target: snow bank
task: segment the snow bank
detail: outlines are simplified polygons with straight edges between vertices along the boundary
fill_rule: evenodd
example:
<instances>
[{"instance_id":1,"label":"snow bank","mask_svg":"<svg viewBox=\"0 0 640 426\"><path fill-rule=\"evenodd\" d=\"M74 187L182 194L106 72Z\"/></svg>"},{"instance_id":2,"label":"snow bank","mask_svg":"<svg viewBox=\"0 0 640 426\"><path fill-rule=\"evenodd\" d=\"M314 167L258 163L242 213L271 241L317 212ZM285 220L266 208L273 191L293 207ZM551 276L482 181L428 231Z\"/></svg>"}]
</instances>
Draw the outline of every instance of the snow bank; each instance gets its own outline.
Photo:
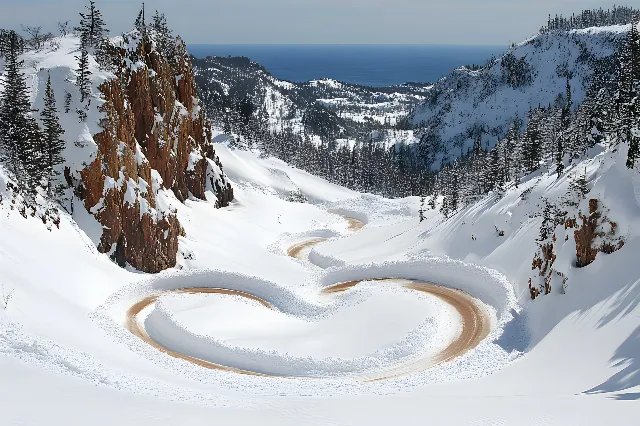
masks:
<instances>
[{"instance_id":1,"label":"snow bank","mask_svg":"<svg viewBox=\"0 0 640 426\"><path fill-rule=\"evenodd\" d=\"M366 356L350 359L329 357L320 359L312 356L303 357L255 348L238 347L211 336L201 335L191 332L177 320L174 313L160 300L145 320L145 327L150 337L171 350L193 356L203 360L243 370L272 375L294 377L325 377L340 376L386 369L408 358L423 357L427 359L443 348L456 334L456 314L454 310L436 298L418 295L429 302L424 308L425 315L430 314L424 322L397 343ZM326 311L336 311L333 306ZM410 292L400 287L399 291Z\"/></svg>"},{"instance_id":2,"label":"snow bank","mask_svg":"<svg viewBox=\"0 0 640 426\"><path fill-rule=\"evenodd\" d=\"M162 296L143 322L150 336L168 349L218 364L271 375L302 377L351 377L389 369L418 358L429 358L451 340L456 327L454 319L457 314L438 302L431 300L433 309L425 309L425 313L438 311L440 315L431 316L421 325L392 345L366 356L348 359L328 357L302 357L263 348L240 347L215 337L190 331L163 301ZM505 343L522 337L521 329L510 327L510 332L517 332L517 336L504 333L507 325L518 320L516 299L508 282L496 271L444 258L433 257L426 261L396 262L331 268L326 271L318 271L302 288L322 288L341 282L389 277L424 281L465 291L485 303L492 323L490 335L478 347L462 357L466 359L462 372L477 374L485 369L480 366L488 353L493 353L494 369L504 365L518 355L503 348L522 347L514 343L507 345L494 342L502 339ZM303 295L275 283L253 276L214 270L196 270L184 272L166 272L150 279L127 287L113 295L92 316L107 330L115 331L114 321L122 323L126 309L136 301L164 291L188 288L222 288L252 294L268 302L282 315L292 316L304 321L317 322L327 318L343 309L351 309L376 292L384 291L385 286L364 284L337 296L330 304L308 294ZM455 363L449 363L445 368L449 371ZM432 371L428 375L443 380ZM407 306L397 305L398 312ZM421 374L410 380L420 380ZM411 291L400 287L399 291Z\"/></svg>"}]
</instances>

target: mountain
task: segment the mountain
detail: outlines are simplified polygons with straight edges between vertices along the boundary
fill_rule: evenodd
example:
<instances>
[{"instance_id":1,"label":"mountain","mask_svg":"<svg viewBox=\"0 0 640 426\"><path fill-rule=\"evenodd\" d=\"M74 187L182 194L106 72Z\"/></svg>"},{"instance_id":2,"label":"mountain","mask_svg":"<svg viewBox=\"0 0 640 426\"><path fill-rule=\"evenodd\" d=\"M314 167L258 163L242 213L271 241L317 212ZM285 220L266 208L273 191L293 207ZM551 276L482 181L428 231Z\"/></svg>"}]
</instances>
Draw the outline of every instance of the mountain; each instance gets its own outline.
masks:
<instances>
[{"instance_id":1,"label":"mountain","mask_svg":"<svg viewBox=\"0 0 640 426\"><path fill-rule=\"evenodd\" d=\"M297 133L303 133L313 139L342 143L349 141L353 144L355 139L369 138L373 134L376 139L383 139L382 130L389 129L417 103L424 100L430 88L430 84L408 84L397 86L376 88L345 83L329 79L316 80L303 83L294 83L277 79L259 64L243 57L208 57L203 59L192 58L198 87L208 114L218 126L250 138L257 132L282 132L289 129Z\"/></svg>"},{"instance_id":2,"label":"mountain","mask_svg":"<svg viewBox=\"0 0 640 426\"><path fill-rule=\"evenodd\" d=\"M551 87L563 93L556 104L530 107L525 127L514 122L490 151L480 131L471 150L436 172L424 169L419 143L390 145L367 134L351 145L290 128L272 133L254 117L252 100L231 105L211 126L206 120L204 99L196 97L195 72L181 42L172 42L158 13L148 26L142 9L133 32L92 45L88 34L24 40L11 35L10 51L25 43L22 66L11 53L2 62L0 137L0 425L212 425L427 425L638 425L640 389L640 97L640 22L618 36L615 73L606 64L593 70L592 84L580 96L576 79L561 79ZM46 166L46 145L32 123L50 124L50 75L65 142L57 174L41 174L32 164ZM540 35L559 38L583 25L628 19L628 14L596 12L551 19ZM340 186L301 168L305 167L355 188L425 190L417 196L389 198ZM506 60L510 84L527 83L527 65L515 56ZM329 112L340 132L340 111ZM170 253L177 244L174 267ZM601 34L597 26L584 33ZM329 121L319 120L322 133Z\"/></svg>"},{"instance_id":3,"label":"mountain","mask_svg":"<svg viewBox=\"0 0 640 426\"><path fill-rule=\"evenodd\" d=\"M35 109L42 110L46 82L50 76L59 109L65 147L62 153L65 162L57 167L59 175L64 176L61 205L73 214L92 239L100 252L107 253L121 266L129 266L141 271L153 273L176 266L179 241L184 231L175 213L175 204L190 199L208 200L218 207L225 207L233 197L233 192L213 148L210 124L198 98L191 61L182 42L178 39L170 55L160 52L151 32L143 35L138 29L107 41L106 65L98 48L83 48L79 37L71 35L53 39L41 48L27 51L22 55ZM86 95L76 86L80 71L77 60L86 51Z\"/></svg>"},{"instance_id":4,"label":"mountain","mask_svg":"<svg viewBox=\"0 0 640 426\"><path fill-rule=\"evenodd\" d=\"M503 55L477 70L459 68L433 85L426 101L415 107L409 115L409 120L427 153L424 159L430 169L439 170L444 163L450 163L471 151L475 141L480 138L483 149L492 149L500 140L505 138L513 122L522 122L522 132L526 129L530 111L540 106L545 107L562 105L566 100L566 83L571 84L574 107L584 100L587 90L600 73L617 73L616 53L630 27L629 25L610 26L552 31L539 34L513 47Z\"/></svg>"},{"instance_id":5,"label":"mountain","mask_svg":"<svg viewBox=\"0 0 640 426\"><path fill-rule=\"evenodd\" d=\"M475 146L486 153L508 137L524 137L530 120L538 121L542 111L560 111L571 96L571 113L575 113L591 91L595 92L613 80L618 73L619 53L630 27L624 24L608 25L630 19L633 9L618 8L611 12L593 13L598 19L569 20L564 25L561 16L551 30L545 30L508 50L482 67L460 67L437 82L427 85L408 85L386 88L368 88L327 80L298 83L283 82L273 77L262 67L246 58L208 58L195 61L198 85L208 112L217 126L236 137L243 145L256 146L265 152L336 183L360 191L367 191L393 197L440 192L449 166L472 155ZM512 158L510 163L523 164L522 158ZM439 181L436 176L442 169L445 173ZM585 22L600 26L584 28ZM531 172L530 167L516 174ZM520 147L510 154L521 153Z\"/></svg>"}]
</instances>

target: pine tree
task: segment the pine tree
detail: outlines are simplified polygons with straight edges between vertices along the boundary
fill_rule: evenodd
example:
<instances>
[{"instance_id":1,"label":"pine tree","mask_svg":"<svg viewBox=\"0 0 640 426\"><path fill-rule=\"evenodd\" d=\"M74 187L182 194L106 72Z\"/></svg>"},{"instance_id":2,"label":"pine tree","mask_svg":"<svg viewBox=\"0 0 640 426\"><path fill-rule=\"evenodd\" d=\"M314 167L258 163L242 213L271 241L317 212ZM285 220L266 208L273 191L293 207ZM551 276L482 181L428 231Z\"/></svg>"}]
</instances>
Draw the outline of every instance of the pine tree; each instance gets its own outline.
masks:
<instances>
[{"instance_id":1,"label":"pine tree","mask_svg":"<svg viewBox=\"0 0 640 426\"><path fill-rule=\"evenodd\" d=\"M549 202L547 198L543 198L544 205L542 209L542 214L543 220L540 228L540 232L538 240L540 242L545 242L549 237L554 230L553 223L553 212L552 214L553 206Z\"/></svg>"},{"instance_id":2,"label":"pine tree","mask_svg":"<svg viewBox=\"0 0 640 426\"><path fill-rule=\"evenodd\" d=\"M65 90L64 107L64 111L67 115L70 111L71 107L72 96L70 92L66 91Z\"/></svg>"},{"instance_id":3,"label":"pine tree","mask_svg":"<svg viewBox=\"0 0 640 426\"><path fill-rule=\"evenodd\" d=\"M91 90L91 82L89 77L91 73L89 69L89 57L87 49L82 49L80 57L76 56L76 60L78 60L78 69L76 70L77 76L76 81L76 85L78 86L81 97L80 102L83 103L90 96Z\"/></svg>"},{"instance_id":4,"label":"pine tree","mask_svg":"<svg viewBox=\"0 0 640 426\"><path fill-rule=\"evenodd\" d=\"M561 177L565 167L564 164L564 153L563 142L562 137L557 137L556 142L555 158L557 178Z\"/></svg>"},{"instance_id":5,"label":"pine tree","mask_svg":"<svg viewBox=\"0 0 640 426\"><path fill-rule=\"evenodd\" d=\"M577 207L582 200L586 198L586 195L590 192L589 185L586 175L586 168L584 174L578 175L574 178L570 180L568 194L568 199L566 204L571 205L569 206Z\"/></svg>"},{"instance_id":6,"label":"pine tree","mask_svg":"<svg viewBox=\"0 0 640 426\"><path fill-rule=\"evenodd\" d=\"M20 48L17 34L12 30L8 36L8 49L6 55L4 82L5 89L0 100L0 140L2 147L2 155L1 159L5 164L10 175L16 183L18 191L23 195L28 202L32 202L43 176L42 163L42 135L36 120L32 117L32 111L24 76L20 70L23 64L18 58Z\"/></svg>"},{"instance_id":7,"label":"pine tree","mask_svg":"<svg viewBox=\"0 0 640 426\"><path fill-rule=\"evenodd\" d=\"M488 159L484 173L486 178L484 178L488 190L497 190L502 189L504 173L502 168L502 164L500 160L500 145L496 145L489 153Z\"/></svg>"},{"instance_id":8,"label":"pine tree","mask_svg":"<svg viewBox=\"0 0 640 426\"><path fill-rule=\"evenodd\" d=\"M437 209L436 208L436 203L435 196L433 193L430 197L429 203L429 207L433 210Z\"/></svg>"},{"instance_id":9,"label":"pine tree","mask_svg":"<svg viewBox=\"0 0 640 426\"><path fill-rule=\"evenodd\" d=\"M153 18L152 26L154 33L157 48L162 55L167 58L173 57L173 46L174 46L172 33L168 26L166 18L164 14L160 14L157 9Z\"/></svg>"},{"instance_id":10,"label":"pine tree","mask_svg":"<svg viewBox=\"0 0 640 426\"><path fill-rule=\"evenodd\" d=\"M147 27L145 17L145 5L146 4L142 3L142 8L139 13L135 21L135 27L139 32L143 38L146 36L147 31Z\"/></svg>"},{"instance_id":11,"label":"pine tree","mask_svg":"<svg viewBox=\"0 0 640 426\"><path fill-rule=\"evenodd\" d=\"M41 114L43 126L43 134L44 150L46 161L46 172L48 176L47 191L50 198L53 194L52 187L55 178L59 173L56 172L55 167L63 162L62 152L66 143L60 138L64 132L59 122L56 105L55 95L51 83L51 78L49 74L47 82L44 99L44 108Z\"/></svg>"},{"instance_id":12,"label":"pine tree","mask_svg":"<svg viewBox=\"0 0 640 426\"><path fill-rule=\"evenodd\" d=\"M85 13L80 13L81 18L79 26L76 29L80 35L82 49L97 48L102 40L107 36L108 30L105 25L101 12L97 9L93 0L90 0L90 4L86 6L87 12Z\"/></svg>"},{"instance_id":13,"label":"pine tree","mask_svg":"<svg viewBox=\"0 0 640 426\"><path fill-rule=\"evenodd\" d=\"M543 117L541 108L537 108L529 112L529 121L523 139L522 161L525 174L528 174L534 172L539 169L542 158L542 138L540 132L540 127Z\"/></svg>"},{"instance_id":14,"label":"pine tree","mask_svg":"<svg viewBox=\"0 0 640 426\"><path fill-rule=\"evenodd\" d=\"M637 27L640 23L633 23L627 39L628 61L626 69L622 71L626 74L625 78L629 92L624 99L625 103L623 107L626 110L624 114L625 120L625 135L629 145L628 156L626 166L632 170L635 166L636 159L640 158L640 38Z\"/></svg>"},{"instance_id":15,"label":"pine tree","mask_svg":"<svg viewBox=\"0 0 640 426\"><path fill-rule=\"evenodd\" d=\"M511 125L504 143L503 155L504 167L504 176L503 180L505 183L510 181L513 176L515 179L516 187L519 185L519 175L518 164L510 158L515 156L515 148L518 144L520 134L521 122L520 120L516 119Z\"/></svg>"},{"instance_id":16,"label":"pine tree","mask_svg":"<svg viewBox=\"0 0 640 426\"><path fill-rule=\"evenodd\" d=\"M457 161L452 171L452 180L450 190L450 205L452 212L456 212L459 207L460 190L459 183L459 174L457 165Z\"/></svg>"},{"instance_id":17,"label":"pine tree","mask_svg":"<svg viewBox=\"0 0 640 426\"><path fill-rule=\"evenodd\" d=\"M420 222L423 222L425 218L424 216L425 208L425 198L423 195L420 199L420 207L418 212L419 214L419 218Z\"/></svg>"},{"instance_id":18,"label":"pine tree","mask_svg":"<svg viewBox=\"0 0 640 426\"><path fill-rule=\"evenodd\" d=\"M571 115L572 99L570 82L567 77L566 84L566 91L564 104L561 110L560 121L560 130L556 135L555 158L557 178L560 178L565 168L564 161L564 156L568 138L570 131L569 127L571 120Z\"/></svg>"},{"instance_id":19,"label":"pine tree","mask_svg":"<svg viewBox=\"0 0 640 426\"><path fill-rule=\"evenodd\" d=\"M116 72L118 68L118 65L121 59L117 47L113 45L109 38L103 38L99 43L95 52L95 58L98 65L101 70L112 72Z\"/></svg>"},{"instance_id":20,"label":"pine tree","mask_svg":"<svg viewBox=\"0 0 640 426\"><path fill-rule=\"evenodd\" d=\"M483 168L485 161L485 153L482 148L481 137L479 134L474 140L474 144L473 151L471 159L472 167L472 174L473 178L472 185L471 194L477 196L482 195L484 191L483 184Z\"/></svg>"}]
</instances>

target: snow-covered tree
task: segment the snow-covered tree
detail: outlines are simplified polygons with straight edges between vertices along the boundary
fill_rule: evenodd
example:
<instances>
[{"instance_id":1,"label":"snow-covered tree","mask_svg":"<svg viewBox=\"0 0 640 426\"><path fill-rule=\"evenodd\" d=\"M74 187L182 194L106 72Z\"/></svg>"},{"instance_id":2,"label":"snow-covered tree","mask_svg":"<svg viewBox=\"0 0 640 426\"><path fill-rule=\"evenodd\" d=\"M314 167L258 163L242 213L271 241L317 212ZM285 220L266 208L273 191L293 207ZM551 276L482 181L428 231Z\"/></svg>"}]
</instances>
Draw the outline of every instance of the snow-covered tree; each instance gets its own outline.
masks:
<instances>
[{"instance_id":1,"label":"snow-covered tree","mask_svg":"<svg viewBox=\"0 0 640 426\"><path fill-rule=\"evenodd\" d=\"M147 32L147 27L145 15L145 5L146 4L142 3L142 7L140 11L139 12L134 24L135 27L143 37L146 36Z\"/></svg>"},{"instance_id":2,"label":"snow-covered tree","mask_svg":"<svg viewBox=\"0 0 640 426\"><path fill-rule=\"evenodd\" d=\"M50 197L53 195L53 187L55 183L55 178L59 173L56 172L55 167L64 161L62 154L66 143L60 137L65 133L59 122L55 96L51 82L51 78L49 74L44 97L44 110L40 113L43 126L43 132L44 151L46 163L46 172L48 176L47 183L47 192Z\"/></svg>"},{"instance_id":3,"label":"snow-covered tree","mask_svg":"<svg viewBox=\"0 0 640 426\"><path fill-rule=\"evenodd\" d=\"M171 30L169 29L165 15L160 13L156 10L151 26L154 34L154 37L158 51L164 56L168 58L172 56L174 52L174 38Z\"/></svg>"},{"instance_id":4,"label":"snow-covered tree","mask_svg":"<svg viewBox=\"0 0 640 426\"><path fill-rule=\"evenodd\" d=\"M0 152L2 160L18 188L27 201L32 200L41 181L44 173L42 166L42 144L43 138L37 122L33 116L29 95L24 76L21 70L23 63L18 57L20 49L20 41L17 34L12 31L8 35L8 49L6 55L6 60L4 78L4 90L0 99L0 144L2 148Z\"/></svg>"},{"instance_id":5,"label":"snow-covered tree","mask_svg":"<svg viewBox=\"0 0 640 426\"><path fill-rule=\"evenodd\" d=\"M626 166L631 169L635 167L636 159L640 158L640 38L637 27L640 23L633 23L627 37L627 41L622 54L619 98L621 114L621 132L623 137L629 144L628 156Z\"/></svg>"},{"instance_id":6,"label":"snow-covered tree","mask_svg":"<svg viewBox=\"0 0 640 426\"><path fill-rule=\"evenodd\" d=\"M76 29L80 36L81 44L83 49L97 48L102 40L106 37L109 32L102 17L102 13L97 9L93 0L90 0L90 4L84 7L87 9L85 13L80 13L81 20L79 25Z\"/></svg>"},{"instance_id":7,"label":"snow-covered tree","mask_svg":"<svg viewBox=\"0 0 640 426\"><path fill-rule=\"evenodd\" d=\"M91 94L91 83L90 78L91 72L89 69L89 55L87 50L83 48L81 51L80 56L76 56L76 60L78 61L78 67L76 70L76 84L79 90L81 97L80 101L83 103Z\"/></svg>"}]
</instances>

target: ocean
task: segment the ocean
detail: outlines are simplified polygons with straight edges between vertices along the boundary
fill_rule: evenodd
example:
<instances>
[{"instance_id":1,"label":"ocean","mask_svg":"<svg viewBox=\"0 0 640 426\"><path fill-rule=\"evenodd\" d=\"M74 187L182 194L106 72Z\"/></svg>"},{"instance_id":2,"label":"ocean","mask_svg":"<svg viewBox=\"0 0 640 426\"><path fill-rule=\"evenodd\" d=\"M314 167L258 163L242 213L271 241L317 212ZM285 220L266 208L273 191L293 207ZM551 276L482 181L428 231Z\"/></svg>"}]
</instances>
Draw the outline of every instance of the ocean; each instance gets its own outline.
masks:
<instances>
[{"instance_id":1,"label":"ocean","mask_svg":"<svg viewBox=\"0 0 640 426\"><path fill-rule=\"evenodd\" d=\"M196 44L187 46L189 52L196 57L201 58L208 56L245 56L261 64L277 78L295 82L301 82L323 78L329 78L356 84L378 87L388 86L411 82L434 82L461 65L474 64L484 65L492 55L499 55L507 49L503 46L437 45L213 45Z\"/></svg>"}]
</instances>

